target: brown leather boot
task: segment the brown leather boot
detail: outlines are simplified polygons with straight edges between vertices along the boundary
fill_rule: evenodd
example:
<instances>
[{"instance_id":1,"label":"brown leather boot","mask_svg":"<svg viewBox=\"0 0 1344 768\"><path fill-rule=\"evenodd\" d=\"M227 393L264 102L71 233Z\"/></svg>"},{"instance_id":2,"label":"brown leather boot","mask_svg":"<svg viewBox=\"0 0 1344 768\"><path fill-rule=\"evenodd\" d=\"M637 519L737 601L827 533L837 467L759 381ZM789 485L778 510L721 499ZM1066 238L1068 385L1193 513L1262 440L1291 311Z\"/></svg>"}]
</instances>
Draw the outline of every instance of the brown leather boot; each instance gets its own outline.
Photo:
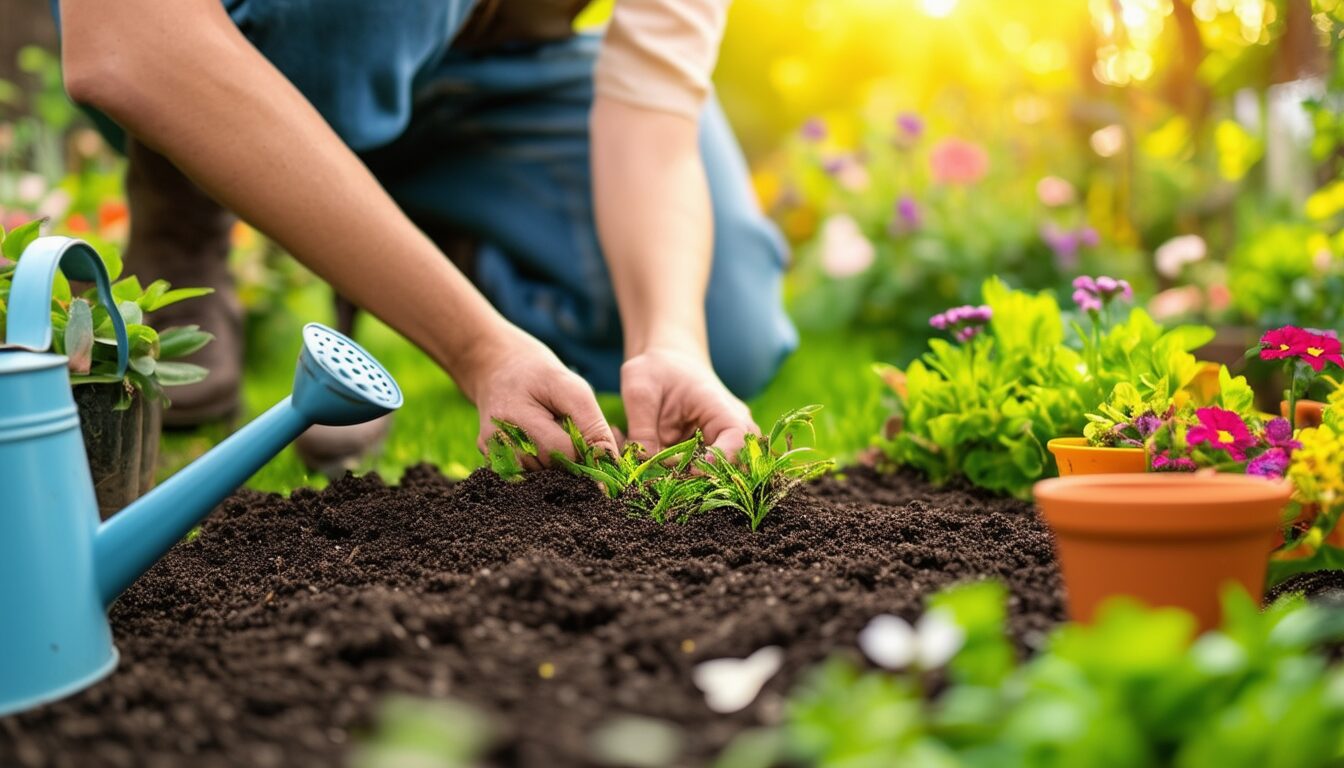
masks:
<instances>
[{"instance_id":1,"label":"brown leather boot","mask_svg":"<svg viewBox=\"0 0 1344 768\"><path fill-rule=\"evenodd\" d=\"M205 367L210 373L201 383L170 388L167 393L173 405L164 412L165 427L190 427L234 417L239 412L243 346L243 315L227 262L235 217L196 186L167 159L129 138L126 150L129 162L125 181L131 221L124 273L136 275L144 285L156 279L168 280L174 287L213 287L213 294L172 305L156 312L151 321L157 329L194 324L213 334L215 340L184 360Z\"/></svg>"}]
</instances>

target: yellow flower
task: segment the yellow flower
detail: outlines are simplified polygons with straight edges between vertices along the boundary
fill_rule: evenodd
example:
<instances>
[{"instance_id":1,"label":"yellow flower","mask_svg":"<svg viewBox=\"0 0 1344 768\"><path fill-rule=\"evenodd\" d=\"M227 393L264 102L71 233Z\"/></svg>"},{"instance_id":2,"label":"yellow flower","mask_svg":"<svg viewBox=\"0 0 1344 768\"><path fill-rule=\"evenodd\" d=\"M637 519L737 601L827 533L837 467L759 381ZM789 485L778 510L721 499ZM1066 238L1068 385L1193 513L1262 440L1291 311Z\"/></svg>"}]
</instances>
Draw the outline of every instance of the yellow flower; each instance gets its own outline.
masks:
<instances>
[{"instance_id":1,"label":"yellow flower","mask_svg":"<svg viewBox=\"0 0 1344 768\"><path fill-rule=\"evenodd\" d=\"M1297 436L1303 447L1294 452L1288 475L1294 486L1296 499L1303 503L1315 503L1321 505L1323 512L1332 510L1337 503L1344 502L1344 433L1339 433L1326 424L1319 427L1301 430Z\"/></svg>"}]
</instances>

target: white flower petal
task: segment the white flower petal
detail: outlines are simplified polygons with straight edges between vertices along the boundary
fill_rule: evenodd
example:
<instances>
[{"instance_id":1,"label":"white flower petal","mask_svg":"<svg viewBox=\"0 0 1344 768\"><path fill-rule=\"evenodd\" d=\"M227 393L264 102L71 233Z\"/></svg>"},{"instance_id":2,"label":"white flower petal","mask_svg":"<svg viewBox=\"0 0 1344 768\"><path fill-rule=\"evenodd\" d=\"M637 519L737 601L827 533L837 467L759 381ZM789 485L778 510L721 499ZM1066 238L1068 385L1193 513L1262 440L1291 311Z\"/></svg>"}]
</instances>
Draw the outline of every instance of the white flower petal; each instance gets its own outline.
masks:
<instances>
[{"instance_id":1,"label":"white flower petal","mask_svg":"<svg viewBox=\"0 0 1344 768\"><path fill-rule=\"evenodd\" d=\"M935 609L926 612L916 624L917 646L917 663L921 669L933 669L941 667L953 658L965 643L965 633L948 612Z\"/></svg>"},{"instance_id":2,"label":"white flower petal","mask_svg":"<svg viewBox=\"0 0 1344 768\"><path fill-rule=\"evenodd\" d=\"M873 618L858 636L858 645L865 655L876 664L889 669L900 669L906 667L915 659L916 651L915 631L908 622L897 616L884 614Z\"/></svg>"},{"instance_id":3,"label":"white flower petal","mask_svg":"<svg viewBox=\"0 0 1344 768\"><path fill-rule=\"evenodd\" d=\"M783 650L776 646L768 646L758 650L745 659L724 658L706 661L697 665L693 672L693 683L704 693L707 706L715 712L726 714L742 710L753 702L765 684L779 671L784 659Z\"/></svg>"}]
</instances>

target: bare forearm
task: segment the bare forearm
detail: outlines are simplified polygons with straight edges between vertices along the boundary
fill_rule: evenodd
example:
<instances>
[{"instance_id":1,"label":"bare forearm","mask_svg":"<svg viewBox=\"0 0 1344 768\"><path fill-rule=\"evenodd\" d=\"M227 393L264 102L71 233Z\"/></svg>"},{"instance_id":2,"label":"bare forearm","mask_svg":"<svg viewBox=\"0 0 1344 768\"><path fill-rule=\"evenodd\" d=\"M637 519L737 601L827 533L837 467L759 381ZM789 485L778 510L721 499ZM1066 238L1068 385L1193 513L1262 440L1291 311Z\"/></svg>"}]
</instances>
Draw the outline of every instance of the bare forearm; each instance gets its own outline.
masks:
<instances>
[{"instance_id":1,"label":"bare forearm","mask_svg":"<svg viewBox=\"0 0 1344 768\"><path fill-rule=\"evenodd\" d=\"M68 87L73 96L105 112L144 143L169 158L209 194L270 236L348 297L380 317L424 349L459 380L467 379L479 347L507 323L405 216L368 171L295 88L243 38L215 0L127 0L109 5L101 0L62 0L63 38Z\"/></svg>"},{"instance_id":2,"label":"bare forearm","mask_svg":"<svg viewBox=\"0 0 1344 768\"><path fill-rule=\"evenodd\" d=\"M621 312L627 358L659 346L670 346L708 358L704 302L710 272L713 236L709 191L698 146L698 126L693 120L677 115L635 107L598 97L592 114L593 178L597 225Z\"/></svg>"}]
</instances>

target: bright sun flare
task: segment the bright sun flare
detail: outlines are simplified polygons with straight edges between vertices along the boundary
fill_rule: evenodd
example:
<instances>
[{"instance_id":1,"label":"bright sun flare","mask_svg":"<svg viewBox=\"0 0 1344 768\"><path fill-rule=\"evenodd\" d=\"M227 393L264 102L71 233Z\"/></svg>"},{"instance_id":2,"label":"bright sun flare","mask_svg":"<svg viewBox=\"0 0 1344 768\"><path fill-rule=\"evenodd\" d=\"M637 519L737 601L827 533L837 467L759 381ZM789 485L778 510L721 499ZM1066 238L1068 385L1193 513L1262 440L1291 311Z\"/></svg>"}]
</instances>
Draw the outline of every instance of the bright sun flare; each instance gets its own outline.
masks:
<instances>
[{"instance_id":1,"label":"bright sun flare","mask_svg":"<svg viewBox=\"0 0 1344 768\"><path fill-rule=\"evenodd\" d=\"M922 9L925 14L934 18L944 18L948 16L955 10L958 0L921 0Z\"/></svg>"}]
</instances>

